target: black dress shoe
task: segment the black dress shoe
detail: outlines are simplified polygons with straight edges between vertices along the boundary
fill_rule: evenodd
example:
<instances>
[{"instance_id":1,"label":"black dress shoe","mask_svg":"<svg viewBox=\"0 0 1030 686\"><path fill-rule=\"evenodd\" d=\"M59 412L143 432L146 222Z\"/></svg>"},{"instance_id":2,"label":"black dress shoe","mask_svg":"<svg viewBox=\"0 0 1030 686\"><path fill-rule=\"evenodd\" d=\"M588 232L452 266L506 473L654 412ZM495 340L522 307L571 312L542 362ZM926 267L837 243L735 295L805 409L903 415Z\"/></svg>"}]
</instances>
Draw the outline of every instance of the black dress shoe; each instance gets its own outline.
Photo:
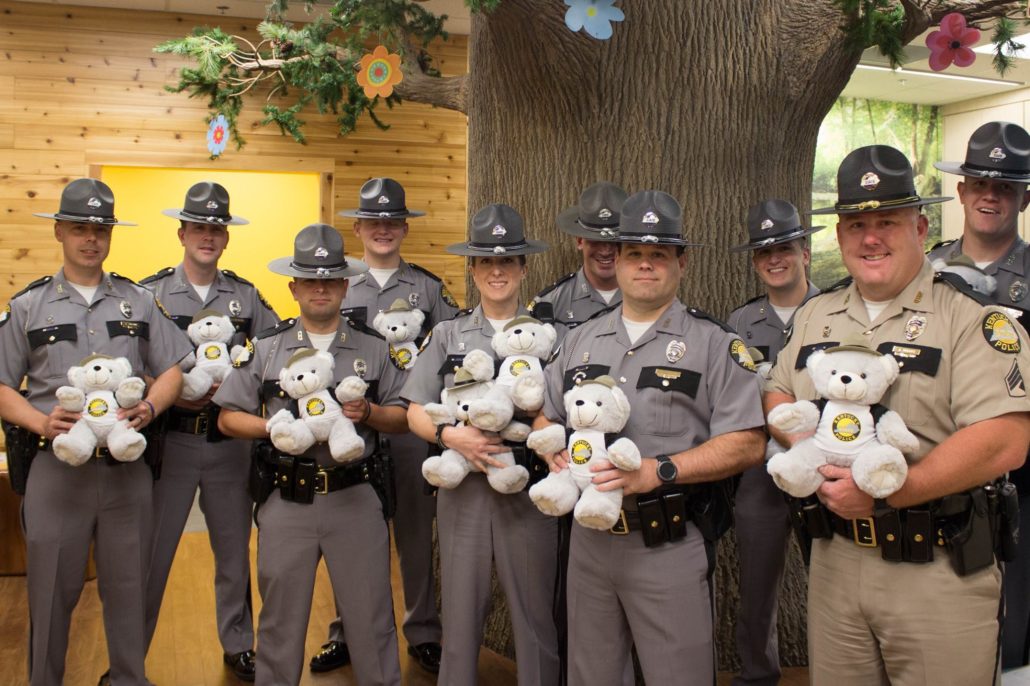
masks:
<instances>
[{"instance_id":1,"label":"black dress shoe","mask_svg":"<svg viewBox=\"0 0 1030 686\"><path fill-rule=\"evenodd\" d=\"M231 668L235 676L242 681L251 682L255 681L255 653L252 649L234 654L225 653L223 656L224 663Z\"/></svg>"},{"instance_id":2,"label":"black dress shoe","mask_svg":"<svg viewBox=\"0 0 1030 686\"><path fill-rule=\"evenodd\" d=\"M318 653L311 658L309 665L310 671L319 673L331 671L345 666L350 664L351 660L348 648L346 643L339 641L329 641L323 645Z\"/></svg>"},{"instance_id":3,"label":"black dress shoe","mask_svg":"<svg viewBox=\"0 0 1030 686\"><path fill-rule=\"evenodd\" d=\"M414 646L409 646L407 650L408 654L413 657L422 669L435 674L439 672L442 655L442 648L439 642L427 642Z\"/></svg>"}]
</instances>

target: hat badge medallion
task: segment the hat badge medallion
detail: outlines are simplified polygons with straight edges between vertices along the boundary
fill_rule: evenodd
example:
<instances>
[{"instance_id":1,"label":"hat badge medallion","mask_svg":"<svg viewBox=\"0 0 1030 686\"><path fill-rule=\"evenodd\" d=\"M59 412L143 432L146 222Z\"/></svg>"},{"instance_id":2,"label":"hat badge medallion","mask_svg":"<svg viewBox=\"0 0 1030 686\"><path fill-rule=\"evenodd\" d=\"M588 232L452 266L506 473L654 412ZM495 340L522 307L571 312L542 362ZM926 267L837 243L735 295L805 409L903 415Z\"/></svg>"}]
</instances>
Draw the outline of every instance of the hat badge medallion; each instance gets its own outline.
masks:
<instances>
[{"instance_id":1,"label":"hat badge medallion","mask_svg":"<svg viewBox=\"0 0 1030 686\"><path fill-rule=\"evenodd\" d=\"M314 253L314 257L321 259L328 257L328 253L327 249L323 247L318 247Z\"/></svg>"},{"instance_id":2,"label":"hat badge medallion","mask_svg":"<svg viewBox=\"0 0 1030 686\"><path fill-rule=\"evenodd\" d=\"M378 204L389 204L390 201L388 197L384 195L380 195L377 201Z\"/></svg>"},{"instance_id":3,"label":"hat badge medallion","mask_svg":"<svg viewBox=\"0 0 1030 686\"><path fill-rule=\"evenodd\" d=\"M659 224L659 219L656 213L650 211L645 213L641 221L646 224Z\"/></svg>"},{"instance_id":4,"label":"hat badge medallion","mask_svg":"<svg viewBox=\"0 0 1030 686\"><path fill-rule=\"evenodd\" d=\"M774 222L770 219L766 218L761 222L760 226L761 230L765 231L770 229L774 227Z\"/></svg>"},{"instance_id":5,"label":"hat badge medallion","mask_svg":"<svg viewBox=\"0 0 1030 686\"><path fill-rule=\"evenodd\" d=\"M991 150L989 154L989 158L993 160L1004 160L1007 156L1004 152L1000 147L996 147Z\"/></svg>"},{"instance_id":6,"label":"hat badge medallion","mask_svg":"<svg viewBox=\"0 0 1030 686\"><path fill-rule=\"evenodd\" d=\"M506 235L507 231L505 227L499 224L494 226L491 232L493 236L497 236L502 237Z\"/></svg>"},{"instance_id":7,"label":"hat badge medallion","mask_svg":"<svg viewBox=\"0 0 1030 686\"><path fill-rule=\"evenodd\" d=\"M610 209L606 208L602 208L598 213L598 217L602 219L607 219L611 217L612 213Z\"/></svg>"},{"instance_id":8,"label":"hat badge medallion","mask_svg":"<svg viewBox=\"0 0 1030 686\"><path fill-rule=\"evenodd\" d=\"M100 200L95 197L90 197L86 204L90 207L95 209L100 208L102 204Z\"/></svg>"},{"instance_id":9,"label":"hat badge medallion","mask_svg":"<svg viewBox=\"0 0 1030 686\"><path fill-rule=\"evenodd\" d=\"M209 200L206 204L205 207L209 210L213 210L218 209L219 206L217 202L213 200Z\"/></svg>"},{"instance_id":10,"label":"hat badge medallion","mask_svg":"<svg viewBox=\"0 0 1030 686\"><path fill-rule=\"evenodd\" d=\"M867 191L871 191L876 189L881 181L878 175L872 172L867 172L861 177L860 186Z\"/></svg>"}]
</instances>

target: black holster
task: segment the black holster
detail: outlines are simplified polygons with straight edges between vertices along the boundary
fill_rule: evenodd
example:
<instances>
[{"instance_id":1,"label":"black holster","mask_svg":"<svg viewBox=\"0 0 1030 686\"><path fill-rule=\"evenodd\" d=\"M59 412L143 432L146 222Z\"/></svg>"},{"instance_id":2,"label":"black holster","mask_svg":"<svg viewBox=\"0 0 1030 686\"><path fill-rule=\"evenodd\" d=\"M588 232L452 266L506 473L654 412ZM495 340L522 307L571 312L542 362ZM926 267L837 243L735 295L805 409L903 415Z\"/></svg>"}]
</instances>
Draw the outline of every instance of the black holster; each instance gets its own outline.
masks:
<instances>
[{"instance_id":1,"label":"black holster","mask_svg":"<svg viewBox=\"0 0 1030 686\"><path fill-rule=\"evenodd\" d=\"M1 424L5 439L9 477L12 490L19 495L24 495L32 462L38 450L39 438L36 434L19 426L2 420Z\"/></svg>"},{"instance_id":2,"label":"black holster","mask_svg":"<svg viewBox=\"0 0 1030 686\"><path fill-rule=\"evenodd\" d=\"M388 438L379 433L377 440L377 451L371 456L372 462L372 475L371 484L381 502L384 519L389 520L395 515L397 505L393 458L390 452L390 443Z\"/></svg>"},{"instance_id":3,"label":"black holster","mask_svg":"<svg viewBox=\"0 0 1030 686\"><path fill-rule=\"evenodd\" d=\"M1015 484L1006 480L1002 480L987 488L988 502L992 518L995 523L994 529L995 537L995 552L999 559L1005 562L1010 562L1016 559L1020 533L1019 521L1020 517L1019 504L1019 495Z\"/></svg>"},{"instance_id":4,"label":"black holster","mask_svg":"<svg viewBox=\"0 0 1030 686\"><path fill-rule=\"evenodd\" d=\"M152 422L145 427L142 432L146 438L147 444L142 456L144 463L150 468L154 481L160 479L167 434L166 413L154 418Z\"/></svg>"},{"instance_id":5,"label":"black holster","mask_svg":"<svg viewBox=\"0 0 1030 686\"><path fill-rule=\"evenodd\" d=\"M739 477L731 477L717 481L691 485L687 491L687 500L689 504L691 518L706 541L716 543L734 524L733 516L734 500Z\"/></svg>"},{"instance_id":6,"label":"black holster","mask_svg":"<svg viewBox=\"0 0 1030 686\"><path fill-rule=\"evenodd\" d=\"M951 515L944 514L939 520L938 526L944 539L952 567L959 576L965 576L976 572L989 566L995 562L994 542L987 487L944 498L941 504L946 507L948 499L963 496L969 499L969 506L966 511Z\"/></svg>"},{"instance_id":7,"label":"black holster","mask_svg":"<svg viewBox=\"0 0 1030 686\"><path fill-rule=\"evenodd\" d=\"M785 498L788 504L791 525L797 538L804 562L806 566L810 563L812 544L813 540L831 538L834 534L828 512L815 495L804 498L796 498L785 494Z\"/></svg>"},{"instance_id":8,"label":"black holster","mask_svg":"<svg viewBox=\"0 0 1030 686\"><path fill-rule=\"evenodd\" d=\"M257 505L263 504L270 495L275 486L276 475L277 471L276 460L277 452L271 442L267 440L255 440L252 444L249 478L248 483L248 491L251 497Z\"/></svg>"}]
</instances>

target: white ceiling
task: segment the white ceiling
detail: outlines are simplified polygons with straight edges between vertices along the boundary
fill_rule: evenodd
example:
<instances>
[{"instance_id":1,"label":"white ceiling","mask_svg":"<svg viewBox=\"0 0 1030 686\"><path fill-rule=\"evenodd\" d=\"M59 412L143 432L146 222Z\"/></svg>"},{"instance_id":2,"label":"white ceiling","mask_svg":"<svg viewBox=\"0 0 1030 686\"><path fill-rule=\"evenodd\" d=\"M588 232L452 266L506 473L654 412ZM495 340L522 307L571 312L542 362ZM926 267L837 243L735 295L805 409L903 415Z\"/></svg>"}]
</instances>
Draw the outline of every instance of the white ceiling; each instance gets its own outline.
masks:
<instances>
[{"instance_id":1,"label":"white ceiling","mask_svg":"<svg viewBox=\"0 0 1030 686\"><path fill-rule=\"evenodd\" d=\"M842 95L920 104L941 105L1009 91L1030 84L1030 60L1016 59L1016 66L1003 77L998 75L991 63L991 54L978 54L975 64L967 68L951 67L940 74L967 77L960 79L944 78L930 70L927 60L929 54L922 35L906 48L905 67L899 72L890 71L886 60L873 49L867 50L862 59L862 65L855 72ZM264 18L267 4L266 0L24 0L29 2L106 7L232 17ZM425 0L425 6L436 13L449 15L445 27L451 33L468 34L470 30L469 13L462 0ZM304 12L303 2L295 1L287 16L294 21L310 20L313 16ZM331 0L317 0L315 12L324 11ZM990 31L983 31L981 44L986 43Z\"/></svg>"}]
</instances>

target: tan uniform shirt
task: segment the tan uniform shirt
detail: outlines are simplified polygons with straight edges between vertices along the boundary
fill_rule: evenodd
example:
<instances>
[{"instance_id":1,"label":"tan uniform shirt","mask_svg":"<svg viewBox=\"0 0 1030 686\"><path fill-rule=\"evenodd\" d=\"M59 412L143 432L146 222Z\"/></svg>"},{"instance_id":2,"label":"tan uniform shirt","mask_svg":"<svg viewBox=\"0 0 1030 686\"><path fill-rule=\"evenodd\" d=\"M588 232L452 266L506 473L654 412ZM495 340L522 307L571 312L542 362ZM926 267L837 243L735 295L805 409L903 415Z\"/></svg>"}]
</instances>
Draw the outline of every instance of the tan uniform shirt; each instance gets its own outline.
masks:
<instances>
[{"instance_id":1,"label":"tan uniform shirt","mask_svg":"<svg viewBox=\"0 0 1030 686\"><path fill-rule=\"evenodd\" d=\"M812 400L817 396L804 364L810 352L838 344L850 336L861 335L874 349L896 356L902 371L880 403L899 413L921 444L916 457L921 457L958 430L979 421L1009 413L1030 411L1023 375L1030 367L1026 332L998 307L986 307L949 284L936 279L928 260L914 280L884 309L874 322L869 322L864 302L854 284L816 296L795 313L793 335L779 355L767 390L788 394L799 400Z\"/></svg>"}]
</instances>

